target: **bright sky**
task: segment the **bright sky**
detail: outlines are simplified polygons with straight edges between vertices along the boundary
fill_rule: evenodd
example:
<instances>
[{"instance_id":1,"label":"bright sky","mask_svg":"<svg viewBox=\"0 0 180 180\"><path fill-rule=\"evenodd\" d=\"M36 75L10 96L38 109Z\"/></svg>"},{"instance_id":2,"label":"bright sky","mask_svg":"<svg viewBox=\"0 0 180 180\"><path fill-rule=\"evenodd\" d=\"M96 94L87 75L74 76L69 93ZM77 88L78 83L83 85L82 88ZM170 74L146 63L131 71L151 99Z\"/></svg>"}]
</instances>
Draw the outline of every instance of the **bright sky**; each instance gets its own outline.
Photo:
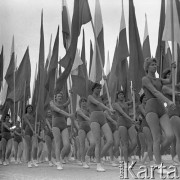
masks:
<instances>
[{"instance_id":1,"label":"bright sky","mask_svg":"<svg viewBox=\"0 0 180 180\"><path fill-rule=\"evenodd\" d=\"M60 27L60 41L59 56L62 57L66 54L63 45L62 37L61 16L61 0L0 0L0 49L4 44L4 52L5 60L6 61L10 58L10 54L13 34L15 38L15 53L17 56L18 66L22 59L26 49L28 45L29 47L32 73L31 82L32 80L31 87L32 89L34 77L35 66L38 61L39 54L40 32L40 25L41 11L43 8L44 16L44 26L45 48L45 58L48 54L49 44L51 33L53 38L52 41L52 47L53 47L55 35L56 35L58 24ZM135 9L137 22L141 41L142 43L144 35L145 17L145 12L147 15L148 27L150 39L151 52L154 57L157 45L159 24L160 8L161 4L161 0L134 0ZM122 8L121 0L98 0L100 1L103 19L104 30L105 52L106 58L109 49L110 57L110 61L112 62L114 50L116 42L120 27L121 10ZM86 46L86 58L89 62L89 44L91 38L94 43L91 25L90 23L84 26L85 30ZM128 8L129 10L128 0L124 0L124 8L127 31L128 36L128 15L129 17ZM93 19L94 18L95 0L88 0ZM71 18L73 11L73 0L67 0L70 16ZM78 44L78 48L81 49L82 39L82 33L81 33ZM6 62L5 63L5 69L8 66Z\"/></svg>"}]
</instances>

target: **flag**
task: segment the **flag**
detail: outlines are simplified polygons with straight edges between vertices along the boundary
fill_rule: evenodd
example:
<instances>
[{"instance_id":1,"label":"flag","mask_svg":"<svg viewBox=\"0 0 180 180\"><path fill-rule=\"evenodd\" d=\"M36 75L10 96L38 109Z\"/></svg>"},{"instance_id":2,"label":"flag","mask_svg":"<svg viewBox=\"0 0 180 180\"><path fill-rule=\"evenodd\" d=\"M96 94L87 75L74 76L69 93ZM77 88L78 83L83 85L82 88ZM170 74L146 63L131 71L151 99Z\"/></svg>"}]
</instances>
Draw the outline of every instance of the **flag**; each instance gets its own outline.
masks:
<instances>
[{"instance_id":1,"label":"flag","mask_svg":"<svg viewBox=\"0 0 180 180\"><path fill-rule=\"evenodd\" d=\"M14 75L15 67L15 56L14 51L11 56L10 64L9 64L5 77L5 79L8 85L7 95L7 97L9 93L13 90L14 86L14 77L15 73Z\"/></svg>"},{"instance_id":2,"label":"flag","mask_svg":"<svg viewBox=\"0 0 180 180\"><path fill-rule=\"evenodd\" d=\"M70 43L71 39L70 24L68 9L67 5L66 0L62 0L62 30L63 40L64 48L67 49L69 48Z\"/></svg>"},{"instance_id":3,"label":"flag","mask_svg":"<svg viewBox=\"0 0 180 180\"><path fill-rule=\"evenodd\" d=\"M129 71L130 79L132 82L132 84L136 94L138 94L142 86L142 78L145 74L143 66L144 62L144 61L141 44L140 41L138 29L136 20L134 4L133 5L133 0L129 0L129 42L130 54L129 67Z\"/></svg>"},{"instance_id":4,"label":"flag","mask_svg":"<svg viewBox=\"0 0 180 180\"><path fill-rule=\"evenodd\" d=\"M165 51L162 64L162 68L163 72L166 68L170 68L171 67L172 57L171 51L167 40L165 43Z\"/></svg>"},{"instance_id":5,"label":"flag","mask_svg":"<svg viewBox=\"0 0 180 180\"><path fill-rule=\"evenodd\" d=\"M27 48L27 49L22 60L16 73L15 90L15 102L22 100L24 95L24 89L26 86L26 99L30 98L30 87L31 71L31 67L29 55L29 48ZM9 99L13 100L14 98L14 91L11 91L8 96L7 99Z\"/></svg>"},{"instance_id":6,"label":"flag","mask_svg":"<svg viewBox=\"0 0 180 180\"><path fill-rule=\"evenodd\" d=\"M45 55L44 48L44 38L43 21L43 12L42 10L41 16L41 20L40 37L40 42L39 53L39 57L38 74L38 79L39 77L38 82L39 86L38 93L37 112L36 111L37 115L39 121L44 121L45 116L44 109L44 53Z\"/></svg>"},{"instance_id":7,"label":"flag","mask_svg":"<svg viewBox=\"0 0 180 180\"><path fill-rule=\"evenodd\" d=\"M45 67L45 71L48 72L50 62L52 54L51 50L52 38L52 33L50 39L49 50L48 55L46 61ZM46 79L46 78L45 77L45 79Z\"/></svg>"},{"instance_id":8,"label":"flag","mask_svg":"<svg viewBox=\"0 0 180 180\"><path fill-rule=\"evenodd\" d=\"M0 90L1 92L1 88L3 80L3 66L4 68L3 62L4 64L3 55L3 45L2 47L0 57Z\"/></svg>"},{"instance_id":9,"label":"flag","mask_svg":"<svg viewBox=\"0 0 180 180\"><path fill-rule=\"evenodd\" d=\"M54 44L53 51L49 67L48 72L48 76L46 81L46 85L45 85L47 90L49 93L50 100L51 99L53 99L54 93L55 79L56 69L58 65L58 59L59 55L58 57L59 49L59 25L58 28L57 33Z\"/></svg>"},{"instance_id":10,"label":"flag","mask_svg":"<svg viewBox=\"0 0 180 180\"><path fill-rule=\"evenodd\" d=\"M3 83L3 88L0 95L0 99L2 104L4 104L6 100L7 95L8 85L5 79ZM7 71L7 69L10 63L10 61L12 57L13 52L15 52L14 49L14 37L13 35L12 42L11 51L10 58L8 60L4 61L3 75L5 76ZM15 55L14 56L15 58Z\"/></svg>"},{"instance_id":11,"label":"flag","mask_svg":"<svg viewBox=\"0 0 180 180\"><path fill-rule=\"evenodd\" d=\"M147 21L147 17L145 14L145 28L144 33L143 48L143 56L145 60L147 57L151 57L150 44L149 39L148 26Z\"/></svg>"},{"instance_id":12,"label":"flag","mask_svg":"<svg viewBox=\"0 0 180 180\"><path fill-rule=\"evenodd\" d=\"M175 0L170 0L172 1L167 1L167 7L166 11L165 26L164 28L162 40L167 41L172 41L172 24L173 26L174 31L173 33L174 37L173 37L175 42L179 43L180 46L180 25L178 15L176 4ZM173 18L172 20L171 4L173 7Z\"/></svg>"},{"instance_id":13,"label":"flag","mask_svg":"<svg viewBox=\"0 0 180 180\"><path fill-rule=\"evenodd\" d=\"M74 92L80 96L81 97L87 97L88 93L87 89L88 87L88 77L86 63L85 46L85 40L84 29L83 31L83 41L82 46L81 57L83 64L78 66L78 75L72 75L72 83L73 81L72 86L73 92Z\"/></svg>"},{"instance_id":14,"label":"flag","mask_svg":"<svg viewBox=\"0 0 180 180\"><path fill-rule=\"evenodd\" d=\"M106 68L105 73L107 77L109 75L111 70L110 69L110 64L109 51L108 51L106 64Z\"/></svg>"},{"instance_id":15,"label":"flag","mask_svg":"<svg viewBox=\"0 0 180 180\"><path fill-rule=\"evenodd\" d=\"M163 63L163 58L165 55L165 41L162 40L162 38L165 22L165 0L161 0L161 7L160 18L159 27L158 40L158 44L156 50L156 54L157 64L158 66L157 71L160 75L160 77L163 71L162 66L163 66L162 61Z\"/></svg>"},{"instance_id":16,"label":"flag","mask_svg":"<svg viewBox=\"0 0 180 180\"><path fill-rule=\"evenodd\" d=\"M116 66L118 61L117 60L117 55L118 51L117 53L118 47L118 40L117 38L116 46L114 52L113 60L110 74L109 75L108 85L109 93L111 98L111 102L115 102L115 100L117 89L117 81L116 70Z\"/></svg>"},{"instance_id":17,"label":"flag","mask_svg":"<svg viewBox=\"0 0 180 180\"><path fill-rule=\"evenodd\" d=\"M76 53L78 37L80 33L80 30L82 25L87 23L87 22L91 21L91 16L88 1L86 0L75 0L74 3L74 9L72 21L72 28L71 30L72 34L71 43L69 48L66 53L66 54L62 59L61 61L64 62L68 63L64 71L58 79L58 83L62 86L60 87L60 91L67 80L67 79L71 71L72 67L73 66Z\"/></svg>"},{"instance_id":18,"label":"flag","mask_svg":"<svg viewBox=\"0 0 180 180\"><path fill-rule=\"evenodd\" d=\"M89 68L89 75L90 77L92 63L93 54L93 50L92 41L90 39L90 55Z\"/></svg>"},{"instance_id":19,"label":"flag","mask_svg":"<svg viewBox=\"0 0 180 180\"><path fill-rule=\"evenodd\" d=\"M117 43L115 53L112 64L111 71L109 78L109 85L110 93L112 101L113 102L115 101L115 97L117 90L120 90L119 87L124 86L124 90L128 88L125 88L124 79L126 79L126 73L125 75L127 69L126 68L126 59L129 55L129 52L127 44L126 32L126 28L124 15L123 2L122 4L122 11L120 27L119 37L119 41L117 41ZM123 66L126 69L122 69ZM121 72L123 71L124 73Z\"/></svg>"},{"instance_id":20,"label":"flag","mask_svg":"<svg viewBox=\"0 0 180 180\"><path fill-rule=\"evenodd\" d=\"M96 45L96 40L94 46L94 50L92 62L90 77L90 80L94 82L100 82L102 79L102 68L104 67L105 58L104 49L104 33L102 17L101 9L99 0L96 0L95 9L95 14L94 23L95 33L99 47L102 60L102 63L103 67L101 65L99 56Z\"/></svg>"}]
</instances>

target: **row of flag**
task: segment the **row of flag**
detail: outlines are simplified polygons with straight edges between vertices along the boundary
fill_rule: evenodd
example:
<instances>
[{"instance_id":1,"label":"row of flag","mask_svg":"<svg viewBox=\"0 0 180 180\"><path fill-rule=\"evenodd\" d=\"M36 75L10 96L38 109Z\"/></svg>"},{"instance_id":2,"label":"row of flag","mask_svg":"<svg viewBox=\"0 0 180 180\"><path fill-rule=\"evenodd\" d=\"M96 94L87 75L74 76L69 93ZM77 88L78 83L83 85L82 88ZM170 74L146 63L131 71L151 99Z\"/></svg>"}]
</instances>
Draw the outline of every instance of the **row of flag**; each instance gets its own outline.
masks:
<instances>
[{"instance_id":1,"label":"row of flag","mask_svg":"<svg viewBox=\"0 0 180 180\"><path fill-rule=\"evenodd\" d=\"M106 67L108 69L104 72L105 57L103 20L101 10L100 1L96 0L95 8L94 23L92 19L89 5L87 0L74 0L74 9L71 23L66 0L62 0L62 30L63 42L66 53L64 57L59 61L59 27L58 27L53 49L51 52L52 35L50 39L49 52L45 63L44 37L43 20L43 11L41 15L40 42L39 51L39 59L35 75L32 96L30 93L31 67L28 46L18 69L16 66L16 59L14 50L14 37L13 39L10 62L4 78L3 77L3 46L0 55L0 84L2 108L5 112L9 107L14 114L23 114L25 105L31 96L33 106L38 120L43 122L45 115L45 111L48 107L49 101L53 99L56 92L63 91L65 95L65 100L67 100L68 94L68 89L72 88L73 92L71 103L72 106L71 111L75 111L77 106L77 98L82 96L87 97L91 92L91 86L93 82L101 82L104 74L108 75L106 81L108 89L104 87L102 92L104 97L109 93L112 102L114 102L117 90L124 90L126 98L131 98L131 82L136 94L140 93L141 87L141 80L145 73L143 67L145 57L151 57L151 52L150 48L147 18L146 15L144 38L143 45L141 45L133 0L129 0L129 44L127 41L126 27L122 0L122 10L119 34L117 38L111 69L110 68L110 61L107 57ZM180 82L180 64L178 60L180 56L180 4L179 0L172 0L172 4L168 0L166 14L165 11L165 0L161 0L161 6L158 42L156 54L158 61L158 72L161 76L163 70L171 65L172 56L168 41L172 41L172 34L173 34L176 45L175 49L177 65L177 71L176 82ZM85 45L85 33L83 29L81 56L77 49L78 38L80 34L82 25L87 23L91 23L95 38L94 45L90 41L90 52L89 71L87 67ZM170 24L174 28L169 28ZM3 80L5 82L2 87ZM63 67L64 71L62 72Z\"/></svg>"}]
</instances>

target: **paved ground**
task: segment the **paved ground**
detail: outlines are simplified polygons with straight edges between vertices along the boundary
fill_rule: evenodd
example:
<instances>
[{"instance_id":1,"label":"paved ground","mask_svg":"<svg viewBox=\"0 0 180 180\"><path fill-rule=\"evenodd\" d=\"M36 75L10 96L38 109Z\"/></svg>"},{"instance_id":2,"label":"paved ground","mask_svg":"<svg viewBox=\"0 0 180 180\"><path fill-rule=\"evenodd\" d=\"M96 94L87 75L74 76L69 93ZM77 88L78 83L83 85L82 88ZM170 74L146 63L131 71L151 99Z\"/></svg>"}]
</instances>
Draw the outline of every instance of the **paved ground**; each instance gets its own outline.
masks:
<instances>
[{"instance_id":1,"label":"paved ground","mask_svg":"<svg viewBox=\"0 0 180 180\"><path fill-rule=\"evenodd\" d=\"M106 170L106 172L96 172L96 166L95 164L91 164L91 168L89 169L83 169L82 166L77 165L73 162L64 165L64 170L60 171L57 170L56 167L49 167L47 163L43 163L38 166L40 167L27 168L27 164L16 165L12 163L8 166L4 166L0 165L0 180L72 180L116 180L120 179L120 168L116 167L112 167L108 162L104 163L103 167L104 166ZM146 169L144 168L140 169L140 164L136 164L134 168L133 167L133 172L136 174L141 171ZM168 169L170 170L169 168L172 162L169 157L165 157L164 164L167 165ZM162 179L159 174L155 173L155 179ZM135 179L134 176L133 178L129 172L127 180L128 179ZM150 176L150 168L148 168L148 176ZM180 167L177 167L177 169L180 173ZM143 178L145 174L142 174ZM168 180L167 176L165 176ZM173 170L172 168L171 171ZM151 179L153 178L148 178Z\"/></svg>"}]
</instances>

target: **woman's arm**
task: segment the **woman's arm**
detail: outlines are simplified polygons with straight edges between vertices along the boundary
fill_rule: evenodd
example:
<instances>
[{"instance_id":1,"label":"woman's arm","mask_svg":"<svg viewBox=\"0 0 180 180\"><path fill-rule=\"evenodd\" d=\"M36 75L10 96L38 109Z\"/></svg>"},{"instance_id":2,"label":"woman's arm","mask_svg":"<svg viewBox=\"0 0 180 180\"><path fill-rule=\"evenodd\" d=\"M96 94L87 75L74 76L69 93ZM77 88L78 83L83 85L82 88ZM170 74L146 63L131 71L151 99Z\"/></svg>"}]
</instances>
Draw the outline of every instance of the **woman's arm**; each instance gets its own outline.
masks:
<instances>
[{"instance_id":1,"label":"woman's arm","mask_svg":"<svg viewBox=\"0 0 180 180\"><path fill-rule=\"evenodd\" d=\"M113 108L119 112L122 116L126 118L132 122L134 122L124 111L119 104L115 103L113 107Z\"/></svg>"},{"instance_id":2,"label":"woman's arm","mask_svg":"<svg viewBox=\"0 0 180 180\"><path fill-rule=\"evenodd\" d=\"M52 131L52 128L48 120L46 118L46 123L49 129Z\"/></svg>"},{"instance_id":3,"label":"woman's arm","mask_svg":"<svg viewBox=\"0 0 180 180\"><path fill-rule=\"evenodd\" d=\"M117 124L116 121L112 118L111 117L107 111L103 112L105 113L107 120L116 125Z\"/></svg>"},{"instance_id":4,"label":"woman's arm","mask_svg":"<svg viewBox=\"0 0 180 180\"><path fill-rule=\"evenodd\" d=\"M68 113L62 110L57 107L56 106L52 100L50 103L50 107L55 111L66 116L67 117L71 117L71 114Z\"/></svg>"},{"instance_id":5,"label":"woman's arm","mask_svg":"<svg viewBox=\"0 0 180 180\"><path fill-rule=\"evenodd\" d=\"M86 121L90 121L90 118L84 114L81 110L78 110L77 113L79 115L85 119Z\"/></svg>"},{"instance_id":6,"label":"woman's arm","mask_svg":"<svg viewBox=\"0 0 180 180\"><path fill-rule=\"evenodd\" d=\"M89 95L88 98L89 101L94 104L99 106L105 110L111 111L109 108L102 103L97 100L91 95Z\"/></svg>"},{"instance_id":7,"label":"woman's arm","mask_svg":"<svg viewBox=\"0 0 180 180\"><path fill-rule=\"evenodd\" d=\"M6 123L3 122L2 124L4 128L5 127L7 130L12 131L6 124Z\"/></svg>"},{"instance_id":8,"label":"woman's arm","mask_svg":"<svg viewBox=\"0 0 180 180\"><path fill-rule=\"evenodd\" d=\"M140 105L138 106L140 111L143 115L145 117L146 117L146 113L144 107L143 109L142 105Z\"/></svg>"},{"instance_id":9,"label":"woman's arm","mask_svg":"<svg viewBox=\"0 0 180 180\"><path fill-rule=\"evenodd\" d=\"M142 81L142 85L148 89L154 96L160 100L160 101L165 102L168 104L172 104L172 101L171 101L167 98L159 91L155 88L151 82L147 77L143 77Z\"/></svg>"},{"instance_id":10,"label":"woman's arm","mask_svg":"<svg viewBox=\"0 0 180 180\"><path fill-rule=\"evenodd\" d=\"M26 116L24 118L25 121L33 132L35 133L35 132L31 124Z\"/></svg>"},{"instance_id":11,"label":"woman's arm","mask_svg":"<svg viewBox=\"0 0 180 180\"><path fill-rule=\"evenodd\" d=\"M167 86L163 86L162 90L163 94L171 95L172 96L173 95L173 91L172 88ZM176 91L175 90L175 95L178 96L180 96L180 92Z\"/></svg>"}]
</instances>

